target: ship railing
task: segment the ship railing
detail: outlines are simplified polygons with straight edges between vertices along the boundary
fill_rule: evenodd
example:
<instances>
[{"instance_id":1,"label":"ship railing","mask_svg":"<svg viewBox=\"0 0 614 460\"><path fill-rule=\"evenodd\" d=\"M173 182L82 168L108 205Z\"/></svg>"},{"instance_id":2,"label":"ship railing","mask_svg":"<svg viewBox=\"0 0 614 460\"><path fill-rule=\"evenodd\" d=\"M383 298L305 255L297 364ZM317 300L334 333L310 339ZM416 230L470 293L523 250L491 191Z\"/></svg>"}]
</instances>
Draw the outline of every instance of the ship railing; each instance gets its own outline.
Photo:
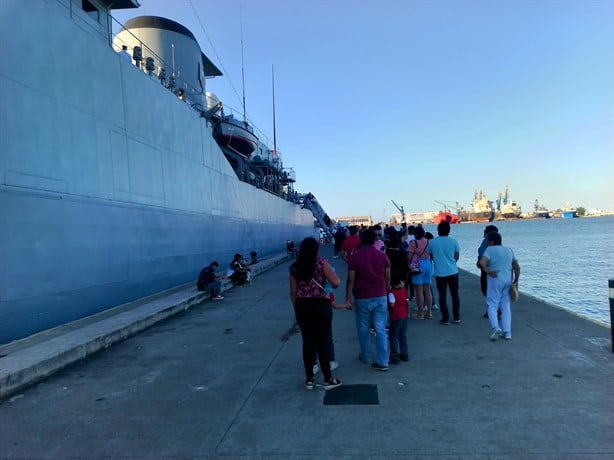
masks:
<instances>
[{"instance_id":1,"label":"ship railing","mask_svg":"<svg viewBox=\"0 0 614 460\"><path fill-rule=\"evenodd\" d=\"M133 43L139 43L141 50L141 57L138 61L132 60L133 64L144 72L158 79L163 86L175 94L181 88L187 96L203 98L205 107L197 102L191 104L192 108L202 114L206 113L209 108L214 106L217 101L209 100L203 82L203 88L194 87L181 78L182 72L180 68L174 67L172 63L167 63L144 42L126 28L108 12L94 8L90 11L85 11L81 0L56 0L59 5L67 10L68 14L80 28L92 35L96 36L111 46L116 52L120 52L123 44L129 46ZM262 154L267 160L272 161L276 158L281 158L281 151L270 148L273 144L268 136L263 132L246 116L241 112L223 103L224 110L231 113L238 119L244 119L250 126L262 145ZM121 39L120 32L126 33L134 40L129 43ZM146 58L152 58L149 62ZM266 151L270 151L269 155Z\"/></svg>"},{"instance_id":2,"label":"ship railing","mask_svg":"<svg viewBox=\"0 0 614 460\"><path fill-rule=\"evenodd\" d=\"M181 69L173 66L172 63L167 63L139 38L124 27L121 23L110 15L113 24L113 28L117 30L113 35L112 45L114 50L119 53L124 45L132 45L120 38L119 33L123 32L128 34L138 43L141 48L141 58L136 65L144 72L158 79L163 86L173 92L183 89L187 96L192 96L203 97L205 101L205 107L201 107L201 104L197 103L192 104L193 109L204 112L217 103L206 94L205 88L198 88L191 85L181 78L182 73ZM227 104L222 101L222 110L225 115L232 115L234 118L246 121L265 149L273 151L273 148L269 147L273 144L268 136L253 123L251 119L238 110ZM278 149L273 155L278 157L282 154ZM147 58L153 59L148 65Z\"/></svg>"},{"instance_id":3,"label":"ship railing","mask_svg":"<svg viewBox=\"0 0 614 460\"><path fill-rule=\"evenodd\" d=\"M206 107L202 107L200 103L192 103L191 107L203 116L210 111L214 113L219 112L225 116L231 115L237 119L246 121L258 139L258 147L253 156L259 156L270 163L272 167L278 170L280 175L280 180L270 184L265 182L259 187L292 202L297 202L297 194L290 185L297 180L294 170L284 168L280 150L269 147L273 144L270 139L240 111L223 103L219 109L215 106L218 101L210 97L206 92L205 88L197 88L192 86L186 81L181 78L182 73L180 69L166 62L139 38L127 29L111 15L109 15L112 24L112 28L116 30L109 39L114 51L119 53L122 49L122 45L130 46L134 43L138 43L141 49L141 60L131 60L135 66L153 78L157 78L162 86L175 94L182 88L188 100L195 96L203 98ZM127 33L133 39L129 44L119 36L120 32Z\"/></svg>"},{"instance_id":4,"label":"ship railing","mask_svg":"<svg viewBox=\"0 0 614 460\"><path fill-rule=\"evenodd\" d=\"M166 62L142 40L127 29L118 21L110 15L114 30L112 44L114 51L120 52L123 45L130 46L134 43L138 43L140 48L140 54L133 49L132 60L133 64L145 73L153 77L157 78L164 87L175 93L181 88L187 96L196 96L203 97L206 88L198 88L193 86L182 78L182 69L178 68L171 63ZM121 38L120 33L128 34L133 40L129 43ZM198 107L202 110L206 110L208 107ZM192 106L198 106L201 105L197 103Z\"/></svg>"}]
</instances>

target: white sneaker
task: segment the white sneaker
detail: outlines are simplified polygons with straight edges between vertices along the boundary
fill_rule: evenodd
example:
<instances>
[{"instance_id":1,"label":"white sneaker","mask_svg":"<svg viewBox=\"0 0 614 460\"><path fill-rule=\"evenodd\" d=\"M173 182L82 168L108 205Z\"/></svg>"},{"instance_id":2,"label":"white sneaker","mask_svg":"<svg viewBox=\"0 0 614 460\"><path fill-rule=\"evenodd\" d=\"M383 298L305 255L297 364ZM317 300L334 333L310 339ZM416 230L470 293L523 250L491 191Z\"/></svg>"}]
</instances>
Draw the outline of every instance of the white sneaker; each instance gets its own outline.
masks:
<instances>
[{"instance_id":1,"label":"white sneaker","mask_svg":"<svg viewBox=\"0 0 614 460\"><path fill-rule=\"evenodd\" d=\"M512 338L512 336L510 332L506 332L503 334L503 338L506 340L511 340Z\"/></svg>"},{"instance_id":2,"label":"white sneaker","mask_svg":"<svg viewBox=\"0 0 614 460\"><path fill-rule=\"evenodd\" d=\"M493 341L495 341L502 336L502 330L498 328L497 328L493 330L490 336L490 340Z\"/></svg>"},{"instance_id":3,"label":"white sneaker","mask_svg":"<svg viewBox=\"0 0 614 460\"><path fill-rule=\"evenodd\" d=\"M339 367L339 363L336 361L330 361L330 367L331 371L337 369Z\"/></svg>"},{"instance_id":4,"label":"white sneaker","mask_svg":"<svg viewBox=\"0 0 614 460\"><path fill-rule=\"evenodd\" d=\"M318 373L320 370L320 368L318 364L315 364L313 367L313 373L314 375Z\"/></svg>"},{"instance_id":5,"label":"white sneaker","mask_svg":"<svg viewBox=\"0 0 614 460\"><path fill-rule=\"evenodd\" d=\"M432 309L433 310L439 310L439 308L437 304L433 304Z\"/></svg>"}]
</instances>

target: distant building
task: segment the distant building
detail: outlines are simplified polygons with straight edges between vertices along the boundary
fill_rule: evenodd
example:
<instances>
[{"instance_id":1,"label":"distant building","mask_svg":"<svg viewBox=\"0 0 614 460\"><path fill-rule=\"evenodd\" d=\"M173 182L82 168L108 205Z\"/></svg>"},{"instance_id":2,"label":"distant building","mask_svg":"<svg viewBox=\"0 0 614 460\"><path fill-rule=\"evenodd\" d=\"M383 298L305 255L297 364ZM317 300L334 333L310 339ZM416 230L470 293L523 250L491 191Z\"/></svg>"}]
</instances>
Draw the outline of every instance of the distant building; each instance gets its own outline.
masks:
<instances>
[{"instance_id":1,"label":"distant building","mask_svg":"<svg viewBox=\"0 0 614 460\"><path fill-rule=\"evenodd\" d=\"M344 222L349 225L366 226L372 226L373 222L371 216L355 216L351 217L337 217L336 220L338 222Z\"/></svg>"},{"instance_id":2,"label":"distant building","mask_svg":"<svg viewBox=\"0 0 614 460\"><path fill-rule=\"evenodd\" d=\"M428 212L405 213L405 222L408 224L416 224L420 223L425 224L432 224L434 217L439 213L436 211L431 211ZM399 212L391 215L390 221L390 225L400 225L402 222L402 216Z\"/></svg>"}]
</instances>

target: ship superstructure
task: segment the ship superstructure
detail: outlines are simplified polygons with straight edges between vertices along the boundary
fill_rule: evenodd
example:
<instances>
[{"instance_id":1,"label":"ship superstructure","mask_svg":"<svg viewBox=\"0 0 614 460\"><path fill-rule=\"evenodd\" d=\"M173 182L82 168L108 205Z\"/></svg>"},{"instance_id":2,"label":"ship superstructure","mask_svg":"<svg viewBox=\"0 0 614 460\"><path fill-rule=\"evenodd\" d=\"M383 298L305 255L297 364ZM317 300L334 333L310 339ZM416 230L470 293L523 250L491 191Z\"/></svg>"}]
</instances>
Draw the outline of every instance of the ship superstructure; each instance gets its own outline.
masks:
<instances>
[{"instance_id":1,"label":"ship superstructure","mask_svg":"<svg viewBox=\"0 0 614 460\"><path fill-rule=\"evenodd\" d=\"M515 219L520 218L522 212L522 208L516 201L511 199L509 193L509 188L506 184L505 191L505 195L500 191L499 196L496 202L495 220L500 220Z\"/></svg>"},{"instance_id":2,"label":"ship superstructure","mask_svg":"<svg viewBox=\"0 0 614 460\"><path fill-rule=\"evenodd\" d=\"M494 220L494 210L492 204L488 199L485 193L481 190L476 190L474 193L474 197L469 208L467 209L463 209L460 213L460 222L488 222Z\"/></svg>"},{"instance_id":3,"label":"ship superstructure","mask_svg":"<svg viewBox=\"0 0 614 460\"><path fill-rule=\"evenodd\" d=\"M219 71L201 51L193 35L182 26L163 18L138 20L119 38L112 36L110 8L137 8L137 0L41 0L34 2L3 0L0 4L0 23L4 30L0 44L0 113L2 133L0 140L0 251L4 268L0 281L0 343L5 343L194 280L201 267L216 259L223 268L235 253L257 252L261 257L284 250L286 242L315 234L313 214L298 203L298 194L291 189L294 177L259 139L249 155L251 163L232 162L232 149L239 150L226 136L213 134L216 126L228 120L219 103L208 101L204 81ZM139 29L159 38L149 44ZM119 53L123 44L129 53Z\"/></svg>"}]
</instances>

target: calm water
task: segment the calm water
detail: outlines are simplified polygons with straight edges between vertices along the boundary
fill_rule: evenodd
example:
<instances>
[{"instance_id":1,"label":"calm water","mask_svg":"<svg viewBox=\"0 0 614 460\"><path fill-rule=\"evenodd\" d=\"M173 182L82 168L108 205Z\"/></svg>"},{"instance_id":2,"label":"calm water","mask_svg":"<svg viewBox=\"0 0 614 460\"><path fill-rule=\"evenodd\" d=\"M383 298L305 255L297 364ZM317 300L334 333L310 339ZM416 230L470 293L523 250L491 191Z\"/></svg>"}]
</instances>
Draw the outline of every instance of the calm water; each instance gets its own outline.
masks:
<instances>
[{"instance_id":1,"label":"calm water","mask_svg":"<svg viewBox=\"0 0 614 460\"><path fill-rule=\"evenodd\" d=\"M521 273L519 287L521 292L529 294L539 299L608 325L610 324L608 289L608 279L614 278L614 216L592 218L527 220L494 222L503 236L503 245L512 247L521 267ZM452 226L451 236L457 239L461 248L459 267L478 275L479 271L476 266L477 252L486 224L463 224ZM435 225L425 225L425 229L437 235Z\"/></svg>"}]
</instances>

